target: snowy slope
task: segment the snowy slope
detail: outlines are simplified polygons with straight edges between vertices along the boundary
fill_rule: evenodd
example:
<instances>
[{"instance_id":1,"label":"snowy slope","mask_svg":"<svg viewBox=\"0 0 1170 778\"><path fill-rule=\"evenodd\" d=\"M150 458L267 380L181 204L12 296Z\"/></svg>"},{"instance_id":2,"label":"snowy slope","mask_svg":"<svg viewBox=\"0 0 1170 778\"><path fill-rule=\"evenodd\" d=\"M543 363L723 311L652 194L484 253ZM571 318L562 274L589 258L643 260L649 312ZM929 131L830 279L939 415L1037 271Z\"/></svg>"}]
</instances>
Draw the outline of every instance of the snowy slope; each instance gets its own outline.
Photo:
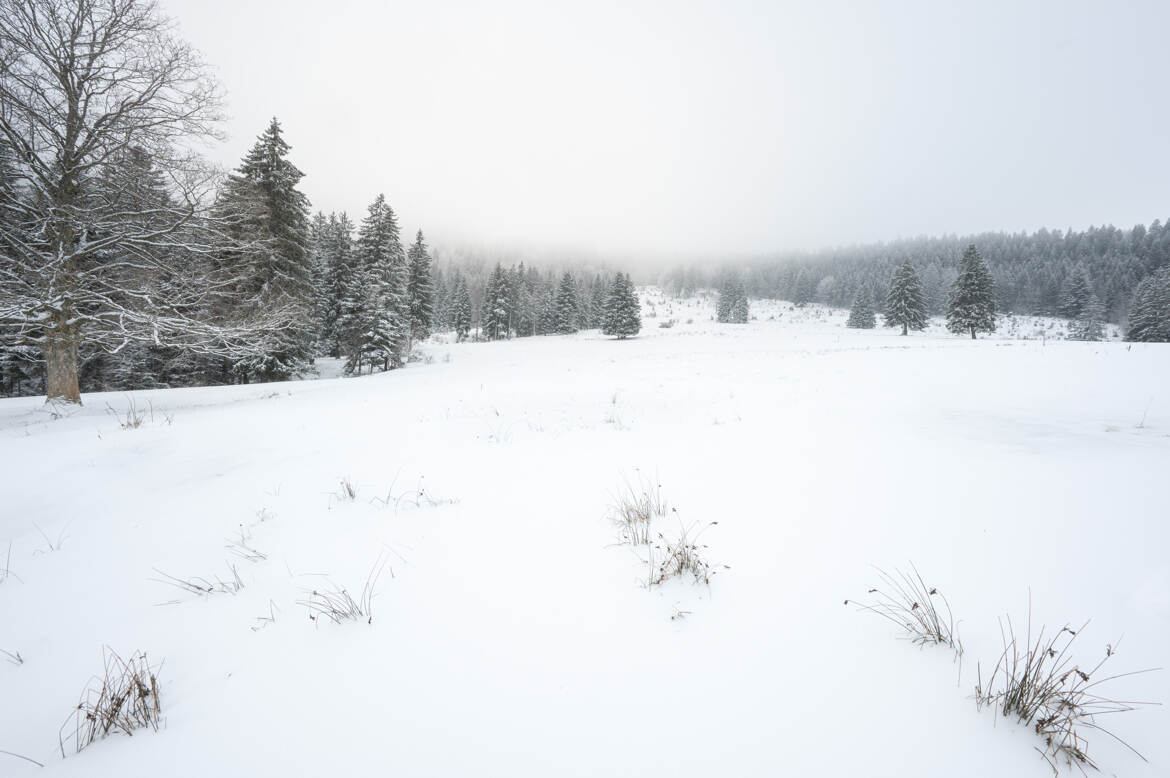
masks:
<instances>
[{"instance_id":1,"label":"snowy slope","mask_svg":"<svg viewBox=\"0 0 1170 778\"><path fill-rule=\"evenodd\" d=\"M708 301L657 303L639 338L618 343L594 333L484 344L429 344L427 362L369 378L135 393L135 403L155 413L140 429L122 430L106 405L124 413L128 395L90 395L78 415L51 420L35 397L0 401L0 565L11 541L11 575L0 584L0 649L20 652L25 664L0 663L0 748L46 763L46 769L0 754L0 775L155 776L259 775L540 776L652 775L1045 776L1035 734L974 705L975 663L992 664L1000 651L999 616L1025 619L1030 594L1035 625L1092 622L1076 645L1087 663L1124 635L1111 667L1118 672L1170 665L1170 537L1164 485L1170 462L1170 347L991 338L974 342L933 329L904 338L889 330L847 331L843 312L758 304L748 325L714 325ZM162 661L163 729L107 739L62 760L57 733L89 677L100 670L103 645ZM676 512L660 524L719 521L702 535L717 572L708 588L679 582L646 590L646 570L606 518L616 490L641 476L656 478ZM905 566L911 559L955 607L967 652L961 670L945 650L912 646L888 623L842 605L876 582L872 565ZM1111 726L1151 760L1146 763L1098 734L1089 747L1106 774L1170 775L1170 711L1154 707L1116 717ZM377 587L372 623L314 624L297 601L329 579L357 593L379 556L391 565ZM227 575L232 559L245 585L238 593L195 597L152 578ZM1122 698L1169 701L1170 677L1165 671L1116 682ZM240 561L224 547L241 533L265 561ZM357 486L355 501L338 499L343 477Z\"/></svg>"}]
</instances>

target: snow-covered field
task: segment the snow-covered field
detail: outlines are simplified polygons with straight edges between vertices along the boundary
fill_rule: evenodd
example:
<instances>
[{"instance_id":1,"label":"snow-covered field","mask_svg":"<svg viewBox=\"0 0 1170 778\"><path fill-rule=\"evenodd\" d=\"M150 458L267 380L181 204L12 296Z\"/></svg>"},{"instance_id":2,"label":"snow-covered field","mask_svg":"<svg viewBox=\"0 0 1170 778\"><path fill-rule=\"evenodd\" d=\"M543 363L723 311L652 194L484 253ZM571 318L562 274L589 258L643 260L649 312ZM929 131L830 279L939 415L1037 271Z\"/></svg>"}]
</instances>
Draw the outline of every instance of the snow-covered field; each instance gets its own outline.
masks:
<instances>
[{"instance_id":1,"label":"snow-covered field","mask_svg":"<svg viewBox=\"0 0 1170 778\"><path fill-rule=\"evenodd\" d=\"M0 650L21 654L24 664L0 661L0 748L45 763L45 769L0 753L0 775L155 776L778 776L1047 776L1034 733L973 703L977 662L985 675L1000 653L999 617L1037 626L1089 625L1073 646L1078 662L1090 666L1113 644L1112 672L1170 666L1170 346L951 337L936 325L926 333L845 330L845 312L757 303L748 325L714 325L708 301L659 302L639 338L619 343L594 333L485 344L428 344L424 362L370 378L135 393L134 402L154 412L137 430L119 428L129 395L89 395L79 414L51 420L36 397L0 401L0 572ZM161 662L163 728L108 738L62 760L57 734L90 676L101 671L103 645ZM616 491L645 477L659 484L673 511L656 526L668 537L697 522L715 573L709 587L678 581L646 589L647 570L608 519ZM954 606L966 652L960 669L946 649L914 646L893 625L842 604L877 582L873 565L905 568L911 560ZM1150 762L1096 733L1088 748L1106 775L1170 775L1170 710L1151 706L1107 722ZM377 585L372 622L314 623L298 601L332 581L357 595L379 557L390 565ZM1116 680L1116 697L1170 703L1170 672ZM169 576L231 580L230 561L245 586L201 597L156 580ZM267 558L248 562L226 546L241 541ZM342 478L356 486L356 500L343 499Z\"/></svg>"}]
</instances>

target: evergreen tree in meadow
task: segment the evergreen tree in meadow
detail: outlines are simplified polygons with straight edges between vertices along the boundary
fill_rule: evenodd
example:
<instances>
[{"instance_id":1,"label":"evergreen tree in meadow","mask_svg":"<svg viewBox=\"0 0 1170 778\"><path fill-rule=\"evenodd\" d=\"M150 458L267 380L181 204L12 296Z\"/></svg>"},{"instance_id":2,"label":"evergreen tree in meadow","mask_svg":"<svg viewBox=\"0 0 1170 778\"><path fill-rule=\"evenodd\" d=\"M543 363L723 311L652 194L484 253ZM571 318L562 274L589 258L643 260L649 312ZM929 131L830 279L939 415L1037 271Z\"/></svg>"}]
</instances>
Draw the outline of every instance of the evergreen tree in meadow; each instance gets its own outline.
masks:
<instances>
[{"instance_id":1,"label":"evergreen tree in meadow","mask_svg":"<svg viewBox=\"0 0 1170 778\"><path fill-rule=\"evenodd\" d=\"M450 323L458 341L462 341L468 337L472 324L472 304L466 279L460 274L456 273L452 282L450 314Z\"/></svg>"},{"instance_id":2,"label":"evergreen tree in meadow","mask_svg":"<svg viewBox=\"0 0 1170 778\"><path fill-rule=\"evenodd\" d=\"M919 279L914 268L907 259L893 273L888 290L884 317L886 327L902 326L902 335L907 335L909 329L923 330L927 321L926 305Z\"/></svg>"},{"instance_id":3,"label":"evergreen tree in meadow","mask_svg":"<svg viewBox=\"0 0 1170 778\"><path fill-rule=\"evenodd\" d=\"M484 338L488 340L504 339L508 337L509 305L509 284L507 274L501 265L497 263L486 284L481 312L481 331Z\"/></svg>"},{"instance_id":4,"label":"evergreen tree in meadow","mask_svg":"<svg viewBox=\"0 0 1170 778\"><path fill-rule=\"evenodd\" d=\"M1170 342L1170 264L1146 277L1138 284L1129 314L1126 340L1134 342Z\"/></svg>"},{"instance_id":5,"label":"evergreen tree in meadow","mask_svg":"<svg viewBox=\"0 0 1170 778\"><path fill-rule=\"evenodd\" d=\"M309 248L309 205L307 197L296 188L304 174L286 158L291 148L284 139L279 122L274 118L225 185L216 209L219 214L232 214L228 219L242 231L237 237L247 241L245 250L236 252L228 260L239 264L233 270L236 304L286 311L285 322L271 332L267 348L262 352L236 360L232 370L243 380L282 380L298 374L308 367L315 346L313 269Z\"/></svg>"},{"instance_id":6,"label":"evergreen tree in meadow","mask_svg":"<svg viewBox=\"0 0 1170 778\"><path fill-rule=\"evenodd\" d=\"M1076 320L1080 318L1093 292L1084 268L1077 267L1067 278L1061 290L1059 314L1071 320Z\"/></svg>"},{"instance_id":7,"label":"evergreen tree in meadow","mask_svg":"<svg viewBox=\"0 0 1170 778\"><path fill-rule=\"evenodd\" d=\"M577 289L572 275L566 271L562 278L556 294L555 303L555 333L560 334L571 334L578 331L578 308Z\"/></svg>"},{"instance_id":8,"label":"evergreen tree in meadow","mask_svg":"<svg viewBox=\"0 0 1170 778\"><path fill-rule=\"evenodd\" d=\"M605 323L606 309L609 293L608 286L600 274L594 276L590 286L591 310L591 320L588 328L595 329L603 328Z\"/></svg>"},{"instance_id":9,"label":"evergreen tree in meadow","mask_svg":"<svg viewBox=\"0 0 1170 778\"><path fill-rule=\"evenodd\" d=\"M432 276L431 260L420 229L408 253L408 277L407 290L411 340L416 341L424 340L431 334L435 312L435 292Z\"/></svg>"},{"instance_id":10,"label":"evergreen tree in meadow","mask_svg":"<svg viewBox=\"0 0 1170 778\"><path fill-rule=\"evenodd\" d=\"M750 317L750 310L746 288L737 274L730 274L724 280L719 290L719 294L716 305L716 321L723 323L746 323Z\"/></svg>"},{"instance_id":11,"label":"evergreen tree in meadow","mask_svg":"<svg viewBox=\"0 0 1170 778\"><path fill-rule=\"evenodd\" d=\"M1100 341L1104 339L1105 333L1105 311L1099 300L1095 294L1091 294L1083 306L1079 318L1070 325L1069 339L1084 341Z\"/></svg>"},{"instance_id":12,"label":"evergreen tree in meadow","mask_svg":"<svg viewBox=\"0 0 1170 778\"><path fill-rule=\"evenodd\" d=\"M970 244L965 250L960 261L959 274L950 292L947 315L947 328L954 333L970 333L972 339L976 338L976 332L995 332L995 294L993 278L974 244Z\"/></svg>"},{"instance_id":13,"label":"evergreen tree in meadow","mask_svg":"<svg viewBox=\"0 0 1170 778\"><path fill-rule=\"evenodd\" d=\"M340 327L343 331L348 371L360 373L363 364L384 369L399 366L403 361L401 344L409 335L409 326L405 301L405 264L395 215L380 193L371 205L359 228L355 249L355 271L347 284Z\"/></svg>"},{"instance_id":14,"label":"evergreen tree in meadow","mask_svg":"<svg viewBox=\"0 0 1170 778\"><path fill-rule=\"evenodd\" d=\"M856 293L846 326L850 328L871 329L876 326L876 317L873 308L871 293L867 285L862 285Z\"/></svg>"},{"instance_id":15,"label":"evergreen tree in meadow","mask_svg":"<svg viewBox=\"0 0 1170 778\"><path fill-rule=\"evenodd\" d=\"M629 275L618 272L610 285L604 307L602 333L622 339L637 335L641 328L640 305L637 295Z\"/></svg>"},{"instance_id":16,"label":"evergreen tree in meadow","mask_svg":"<svg viewBox=\"0 0 1170 778\"><path fill-rule=\"evenodd\" d=\"M342 357L342 333L343 305L357 269L353 249L353 224L344 212L339 215L331 214L324 229L320 249L325 267L323 285L321 291L321 346L323 353L333 357Z\"/></svg>"}]
</instances>

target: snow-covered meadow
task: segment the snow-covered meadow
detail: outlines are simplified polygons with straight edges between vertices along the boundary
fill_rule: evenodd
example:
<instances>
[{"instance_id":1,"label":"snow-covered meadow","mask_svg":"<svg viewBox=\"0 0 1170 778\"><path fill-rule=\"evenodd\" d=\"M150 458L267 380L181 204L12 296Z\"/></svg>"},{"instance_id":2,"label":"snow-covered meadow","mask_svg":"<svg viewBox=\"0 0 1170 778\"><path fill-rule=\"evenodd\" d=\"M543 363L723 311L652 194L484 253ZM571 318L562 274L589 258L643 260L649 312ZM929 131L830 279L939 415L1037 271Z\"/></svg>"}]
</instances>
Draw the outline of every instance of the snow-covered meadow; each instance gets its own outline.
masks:
<instances>
[{"instance_id":1,"label":"snow-covered meadow","mask_svg":"<svg viewBox=\"0 0 1170 778\"><path fill-rule=\"evenodd\" d=\"M846 330L845 312L756 302L749 325L715 325L709 299L670 300L649 294L641 337L620 342L589 333L490 343L429 343L408 370L358 378L90 396L77 414L52 420L38 398L0 400L0 648L24 660L0 663L0 748L46 764L0 755L0 775L155 776L257 775L542 776L654 775L1043 776L1050 773L1031 730L974 705L974 686L1000 655L1000 617L1056 628L1092 621L1073 646L1076 661L1091 666L1112 645L1111 672L1170 666L1170 346L1063 342L1042 319L975 342L935 325L923 333ZM61 759L57 734L90 677L101 670L103 646L160 662L163 727L111 737ZM715 572L708 587L679 580L647 588L648 569L609 518L623 483L657 483L672 510L655 525L666 537L703 524L703 553ZM905 569L911 561L953 605L966 651L960 665L945 648L912 646L894 625L842 604L878 582L873 566ZM1088 751L1107 775L1170 775L1170 710L1148 706L1107 723L1149 759L1147 763L1098 732ZM376 587L372 622L315 623L299 600L333 583L357 595L379 559L388 564ZM1118 679L1111 690L1119 699L1170 702L1170 672ZM232 564L244 587L200 596L166 583L168 577L233 581ZM148 415L136 430L119 427L131 401Z\"/></svg>"}]
</instances>

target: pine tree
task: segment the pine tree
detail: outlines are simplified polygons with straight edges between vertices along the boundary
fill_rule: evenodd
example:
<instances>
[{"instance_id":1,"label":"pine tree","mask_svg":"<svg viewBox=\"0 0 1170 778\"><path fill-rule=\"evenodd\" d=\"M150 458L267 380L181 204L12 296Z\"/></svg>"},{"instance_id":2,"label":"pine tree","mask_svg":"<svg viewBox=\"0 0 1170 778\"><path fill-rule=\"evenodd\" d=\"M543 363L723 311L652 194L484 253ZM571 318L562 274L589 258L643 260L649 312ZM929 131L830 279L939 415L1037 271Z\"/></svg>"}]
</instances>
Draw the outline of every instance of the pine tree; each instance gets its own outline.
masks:
<instances>
[{"instance_id":1,"label":"pine tree","mask_svg":"<svg viewBox=\"0 0 1170 778\"><path fill-rule=\"evenodd\" d=\"M309 239L313 292L313 317L315 333L314 355L326 355L329 351L326 340L327 318L326 318L328 299L326 293L326 281L328 274L328 254L329 220L322 211L314 215L310 224Z\"/></svg>"},{"instance_id":2,"label":"pine tree","mask_svg":"<svg viewBox=\"0 0 1170 778\"><path fill-rule=\"evenodd\" d=\"M742 282L737 281L733 289L733 301L729 313L729 321L732 323L747 323L750 318L750 310L748 298L746 290Z\"/></svg>"},{"instance_id":3,"label":"pine tree","mask_svg":"<svg viewBox=\"0 0 1170 778\"><path fill-rule=\"evenodd\" d=\"M862 285L856 293L846 326L851 328L872 329L876 324L876 318L873 308L871 294L867 285Z\"/></svg>"},{"instance_id":4,"label":"pine tree","mask_svg":"<svg viewBox=\"0 0 1170 778\"><path fill-rule=\"evenodd\" d=\"M621 339L637 335L641 328L640 305L636 292L628 275L618 272L610 285L604 308L602 332L606 335L616 336Z\"/></svg>"},{"instance_id":5,"label":"pine tree","mask_svg":"<svg viewBox=\"0 0 1170 778\"><path fill-rule=\"evenodd\" d=\"M415 243L411 247L408 254L409 274L407 290L409 307L411 338L417 341L425 340L431 333L434 325L435 307L435 293L432 276L431 261L421 230L418 230Z\"/></svg>"},{"instance_id":6,"label":"pine tree","mask_svg":"<svg viewBox=\"0 0 1170 778\"><path fill-rule=\"evenodd\" d=\"M1069 339L1084 341L1100 341L1104 339L1104 327L1105 313L1103 307L1095 294L1090 294L1088 300L1082 307L1080 317L1070 328Z\"/></svg>"},{"instance_id":7,"label":"pine tree","mask_svg":"<svg viewBox=\"0 0 1170 778\"><path fill-rule=\"evenodd\" d=\"M1170 342L1170 264L1160 270L1146 277L1138 284L1130 311L1126 339L1133 342Z\"/></svg>"},{"instance_id":8,"label":"pine tree","mask_svg":"<svg viewBox=\"0 0 1170 778\"><path fill-rule=\"evenodd\" d=\"M750 308L745 287L738 275L732 274L726 276L720 287L716 307L716 321L723 323L746 323L750 317Z\"/></svg>"},{"instance_id":9,"label":"pine tree","mask_svg":"<svg viewBox=\"0 0 1170 778\"><path fill-rule=\"evenodd\" d=\"M1080 318L1093 294L1086 272L1083 268L1077 268L1066 279L1061 291L1060 298L1059 312L1063 317L1073 320Z\"/></svg>"},{"instance_id":10,"label":"pine tree","mask_svg":"<svg viewBox=\"0 0 1170 778\"><path fill-rule=\"evenodd\" d=\"M254 214L244 221L245 237L251 238L251 250L242 253L243 267L234 268L243 300L263 309L279 309L286 312L285 321L270 333L271 344L263 353L237 360L232 369L245 380L281 380L298 374L306 369L312 356L314 344L312 261L309 252L309 204L305 195L296 188L304 174L286 159L291 148L283 138L281 124L274 118L245 157L225 188L225 201L220 203L221 212L233 210Z\"/></svg>"},{"instance_id":11,"label":"pine tree","mask_svg":"<svg viewBox=\"0 0 1170 778\"><path fill-rule=\"evenodd\" d=\"M371 205L359 228L354 250L354 269L346 285L339 328L348 372L360 372L363 365L388 369L402 365L402 343L408 338L409 330L405 301L405 264L396 217L380 193Z\"/></svg>"},{"instance_id":12,"label":"pine tree","mask_svg":"<svg viewBox=\"0 0 1170 778\"><path fill-rule=\"evenodd\" d=\"M470 332L472 323L472 304L466 280L462 275L456 274L452 283L451 325L456 335L457 340L461 341L467 338Z\"/></svg>"},{"instance_id":13,"label":"pine tree","mask_svg":"<svg viewBox=\"0 0 1170 778\"><path fill-rule=\"evenodd\" d=\"M322 294L322 350L331 357L341 357L343 352L342 331L346 327L342 323L344 302L358 269L353 248L353 225L345 212L339 215L331 214L322 239L322 253L325 266Z\"/></svg>"},{"instance_id":14,"label":"pine tree","mask_svg":"<svg viewBox=\"0 0 1170 778\"><path fill-rule=\"evenodd\" d=\"M909 329L923 330L927 323L926 305L917 273L909 260L905 260L894 272L890 282L886 301L885 326L902 326L902 335L907 335Z\"/></svg>"},{"instance_id":15,"label":"pine tree","mask_svg":"<svg viewBox=\"0 0 1170 778\"><path fill-rule=\"evenodd\" d=\"M959 274L950 292L947 315L947 328L955 333L969 333L974 340L978 331L995 332L995 311L994 282L975 245L971 243L964 252L960 262Z\"/></svg>"},{"instance_id":16,"label":"pine tree","mask_svg":"<svg viewBox=\"0 0 1170 778\"><path fill-rule=\"evenodd\" d=\"M577 323L579 314L576 285L571 274L566 272L563 276L557 291L555 301L555 332L559 334L572 334L578 331Z\"/></svg>"},{"instance_id":17,"label":"pine tree","mask_svg":"<svg viewBox=\"0 0 1170 778\"><path fill-rule=\"evenodd\" d=\"M591 304L590 308L592 317L589 324L589 328L594 329L604 328L608 295L608 287L601 275L595 275L590 287Z\"/></svg>"},{"instance_id":18,"label":"pine tree","mask_svg":"<svg viewBox=\"0 0 1170 778\"><path fill-rule=\"evenodd\" d=\"M490 276L485 287L483 304L481 311L481 330L484 338L488 340L504 339L508 337L509 308L509 287L507 275L501 264L497 263Z\"/></svg>"}]
</instances>

